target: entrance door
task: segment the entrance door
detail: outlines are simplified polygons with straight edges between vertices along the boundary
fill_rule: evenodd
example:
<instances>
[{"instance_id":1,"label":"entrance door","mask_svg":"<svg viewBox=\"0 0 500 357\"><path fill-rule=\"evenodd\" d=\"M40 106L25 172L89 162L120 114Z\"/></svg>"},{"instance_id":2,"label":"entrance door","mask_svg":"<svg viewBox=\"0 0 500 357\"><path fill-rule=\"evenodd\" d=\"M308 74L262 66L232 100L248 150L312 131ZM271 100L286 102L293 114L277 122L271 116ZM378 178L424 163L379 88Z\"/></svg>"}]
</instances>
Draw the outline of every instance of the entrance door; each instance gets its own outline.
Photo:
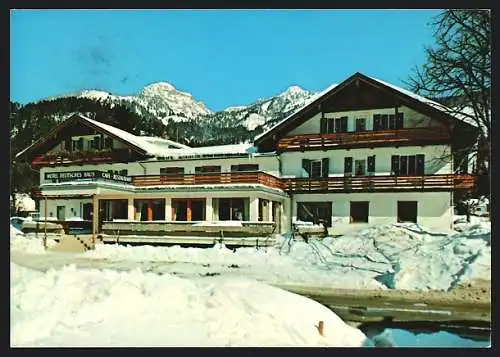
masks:
<instances>
[{"instance_id":1,"label":"entrance door","mask_svg":"<svg viewBox=\"0 0 500 357\"><path fill-rule=\"evenodd\" d=\"M65 220L65 206L57 206L57 219L60 220Z\"/></svg>"},{"instance_id":2,"label":"entrance door","mask_svg":"<svg viewBox=\"0 0 500 357\"><path fill-rule=\"evenodd\" d=\"M417 201L398 201L397 204L397 222L410 222L417 223Z\"/></svg>"}]
</instances>

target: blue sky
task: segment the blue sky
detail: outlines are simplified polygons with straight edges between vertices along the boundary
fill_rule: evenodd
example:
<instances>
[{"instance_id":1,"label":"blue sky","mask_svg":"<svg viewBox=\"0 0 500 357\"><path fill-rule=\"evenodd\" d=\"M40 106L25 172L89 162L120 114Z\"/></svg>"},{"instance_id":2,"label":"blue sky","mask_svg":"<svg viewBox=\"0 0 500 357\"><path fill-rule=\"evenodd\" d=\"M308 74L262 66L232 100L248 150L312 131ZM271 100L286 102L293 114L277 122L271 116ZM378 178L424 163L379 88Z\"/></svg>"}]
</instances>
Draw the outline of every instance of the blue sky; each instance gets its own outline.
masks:
<instances>
[{"instance_id":1,"label":"blue sky","mask_svg":"<svg viewBox=\"0 0 500 357\"><path fill-rule=\"evenodd\" d=\"M11 100L25 104L48 97L88 89L99 89L120 95L134 94L152 82L167 81L180 90L189 92L212 110L221 110L228 106L248 104L258 99L275 95L292 85L316 91L343 80L357 71L401 86L413 67L424 63L424 46L433 44L432 27L427 25L438 10L340 10L11 10L10 79Z\"/></svg>"}]
</instances>

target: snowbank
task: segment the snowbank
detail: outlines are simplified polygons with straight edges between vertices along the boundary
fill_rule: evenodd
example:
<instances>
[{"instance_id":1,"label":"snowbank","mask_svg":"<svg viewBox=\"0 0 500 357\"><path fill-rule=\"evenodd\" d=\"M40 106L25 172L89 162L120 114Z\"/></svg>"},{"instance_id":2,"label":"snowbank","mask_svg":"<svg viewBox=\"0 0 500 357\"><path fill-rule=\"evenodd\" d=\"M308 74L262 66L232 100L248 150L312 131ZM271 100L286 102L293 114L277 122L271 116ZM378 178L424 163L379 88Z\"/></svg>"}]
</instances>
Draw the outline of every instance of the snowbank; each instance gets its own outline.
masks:
<instances>
[{"instance_id":1,"label":"snowbank","mask_svg":"<svg viewBox=\"0 0 500 357\"><path fill-rule=\"evenodd\" d=\"M183 276L196 276L210 274L229 276L243 276L274 284L307 285L353 289L397 289L423 291L434 290L448 290L474 279L491 280L491 226L488 221L476 224L463 224L461 232L433 232L415 224L396 224L371 227L337 238L328 237L322 240L312 238L308 242L292 241L289 235L279 237L277 247L248 247L231 250L217 244L211 248L182 248L178 246L167 247L110 245L97 244L95 250L75 255L80 259L90 259L97 263L104 260L107 266L137 266L137 262L155 272L179 274ZM39 242L22 238L11 242L11 250L38 252L43 247Z\"/></svg>"},{"instance_id":2,"label":"snowbank","mask_svg":"<svg viewBox=\"0 0 500 357\"><path fill-rule=\"evenodd\" d=\"M18 251L30 254L42 254L47 253L43 246L43 234L40 234L38 238L26 236L23 232L10 225L10 251ZM47 246L51 247L59 243L52 239L47 239Z\"/></svg>"},{"instance_id":3,"label":"snowbank","mask_svg":"<svg viewBox=\"0 0 500 357\"><path fill-rule=\"evenodd\" d=\"M16 236L24 236L24 233L20 230L15 227L11 224L10 225L10 238L11 240L16 238Z\"/></svg>"},{"instance_id":4,"label":"snowbank","mask_svg":"<svg viewBox=\"0 0 500 357\"><path fill-rule=\"evenodd\" d=\"M339 317L327 308L313 300L244 278L229 278L225 277L186 279L167 274L163 275L144 273L139 270L124 272L76 269L72 266L43 273L30 270L11 263L11 346L43 346L66 347L94 346L98 347L211 346L341 346L358 347L366 343L366 337L361 331L345 324ZM324 321L324 337L319 334L317 327L319 321Z\"/></svg>"}]
</instances>

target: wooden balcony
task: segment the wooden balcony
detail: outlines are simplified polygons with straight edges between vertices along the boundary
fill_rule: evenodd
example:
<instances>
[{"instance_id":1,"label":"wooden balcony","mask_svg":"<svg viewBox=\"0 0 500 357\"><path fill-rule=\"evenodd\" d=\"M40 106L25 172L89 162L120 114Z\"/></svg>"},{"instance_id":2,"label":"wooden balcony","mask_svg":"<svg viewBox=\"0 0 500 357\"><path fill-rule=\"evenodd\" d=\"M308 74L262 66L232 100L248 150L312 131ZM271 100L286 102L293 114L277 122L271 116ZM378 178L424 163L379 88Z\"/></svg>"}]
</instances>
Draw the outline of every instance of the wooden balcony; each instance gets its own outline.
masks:
<instances>
[{"instance_id":1,"label":"wooden balcony","mask_svg":"<svg viewBox=\"0 0 500 357\"><path fill-rule=\"evenodd\" d=\"M43 166L71 164L88 163L101 163L119 161L125 161L131 157L128 149L114 149L112 150L95 151L69 152L55 153L40 155L34 158L32 162L32 166Z\"/></svg>"},{"instance_id":2,"label":"wooden balcony","mask_svg":"<svg viewBox=\"0 0 500 357\"><path fill-rule=\"evenodd\" d=\"M358 147L393 146L403 146L429 144L441 144L449 142L451 138L450 132L446 129L435 127L437 128L422 128L402 129L375 131L368 131L325 134L311 134L291 136L285 137L279 140L277 145L278 151L288 151L313 149L320 149Z\"/></svg>"},{"instance_id":3,"label":"wooden balcony","mask_svg":"<svg viewBox=\"0 0 500 357\"><path fill-rule=\"evenodd\" d=\"M473 176L469 175L450 175L404 176L375 176L351 177L307 178L296 178L282 179L285 191L293 193L332 192L361 192L414 191L437 190L469 190L473 189L475 181Z\"/></svg>"},{"instance_id":4,"label":"wooden balcony","mask_svg":"<svg viewBox=\"0 0 500 357\"><path fill-rule=\"evenodd\" d=\"M283 183L279 178L263 172L225 172L223 173L208 173L194 174L172 175L158 175L132 176L132 184L136 186L176 185L195 185L230 184L261 184L272 188L283 189Z\"/></svg>"}]
</instances>

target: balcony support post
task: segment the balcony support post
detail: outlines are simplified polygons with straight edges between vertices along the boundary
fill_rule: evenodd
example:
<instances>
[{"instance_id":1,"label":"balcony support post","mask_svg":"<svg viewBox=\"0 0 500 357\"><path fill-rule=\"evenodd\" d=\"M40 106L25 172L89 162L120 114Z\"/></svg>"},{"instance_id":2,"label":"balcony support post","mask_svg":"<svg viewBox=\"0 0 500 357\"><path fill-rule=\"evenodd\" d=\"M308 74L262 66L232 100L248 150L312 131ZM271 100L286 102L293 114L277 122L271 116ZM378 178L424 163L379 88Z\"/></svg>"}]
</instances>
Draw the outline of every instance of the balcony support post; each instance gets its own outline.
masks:
<instances>
[{"instance_id":1,"label":"balcony support post","mask_svg":"<svg viewBox=\"0 0 500 357\"><path fill-rule=\"evenodd\" d=\"M135 219L134 200L132 196L130 196L127 198L128 202L128 212L127 219L130 220L135 220Z\"/></svg>"},{"instance_id":2,"label":"balcony support post","mask_svg":"<svg viewBox=\"0 0 500 357\"><path fill-rule=\"evenodd\" d=\"M213 199L210 195L209 197L206 197L206 206L205 213L206 211L205 217L206 215L205 219L208 221L212 221L213 219Z\"/></svg>"}]
</instances>

